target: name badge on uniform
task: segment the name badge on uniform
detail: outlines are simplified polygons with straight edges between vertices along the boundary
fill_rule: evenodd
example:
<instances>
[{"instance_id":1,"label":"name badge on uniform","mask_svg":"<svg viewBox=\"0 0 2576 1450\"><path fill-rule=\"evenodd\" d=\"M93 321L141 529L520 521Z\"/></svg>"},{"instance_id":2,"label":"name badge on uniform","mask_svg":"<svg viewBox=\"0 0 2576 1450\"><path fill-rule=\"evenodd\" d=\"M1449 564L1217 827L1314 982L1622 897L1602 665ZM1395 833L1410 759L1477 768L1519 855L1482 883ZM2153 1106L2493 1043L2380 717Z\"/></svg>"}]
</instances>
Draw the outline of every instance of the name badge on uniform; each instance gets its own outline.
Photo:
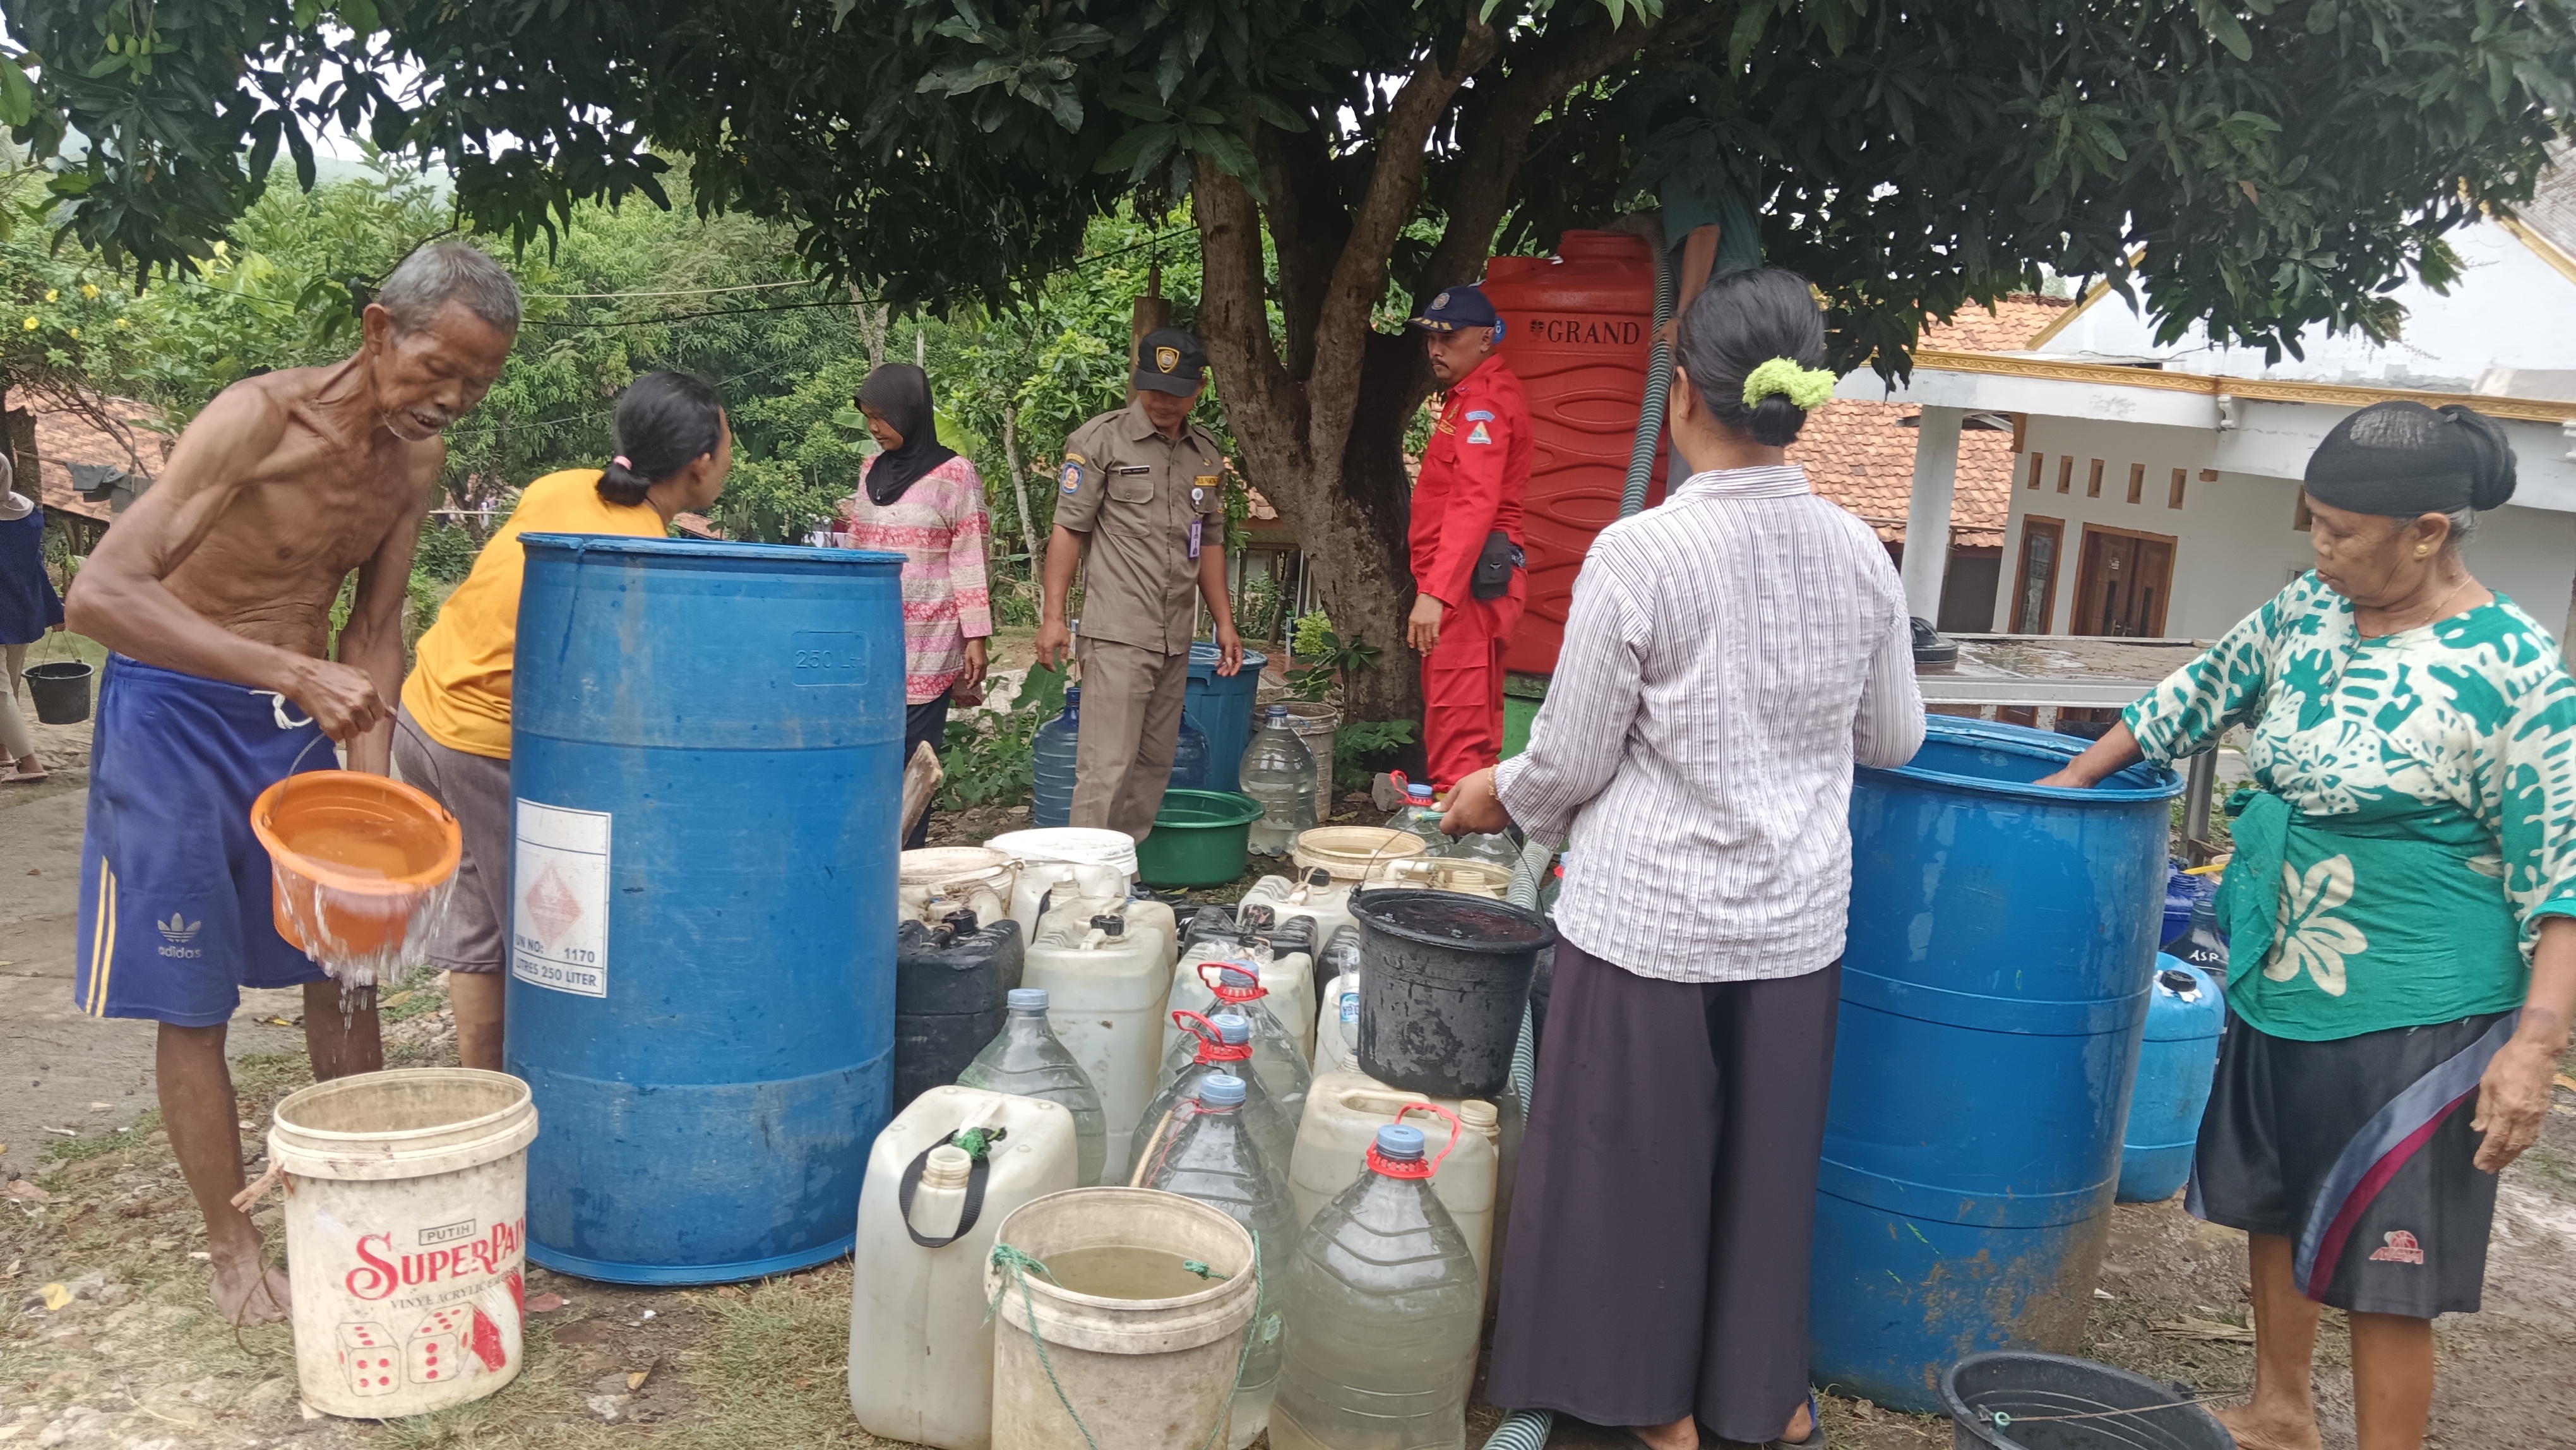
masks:
<instances>
[{"instance_id":1,"label":"name badge on uniform","mask_svg":"<svg viewBox=\"0 0 2576 1450\"><path fill-rule=\"evenodd\" d=\"M1200 557L1202 544L1202 532L1203 520L1201 516L1193 515L1188 528L1188 558L1194 561Z\"/></svg>"},{"instance_id":2,"label":"name badge on uniform","mask_svg":"<svg viewBox=\"0 0 2576 1450\"><path fill-rule=\"evenodd\" d=\"M1113 468L1112 472L1121 476L1135 476L1148 474L1153 471L1152 466L1148 465L1121 465Z\"/></svg>"}]
</instances>

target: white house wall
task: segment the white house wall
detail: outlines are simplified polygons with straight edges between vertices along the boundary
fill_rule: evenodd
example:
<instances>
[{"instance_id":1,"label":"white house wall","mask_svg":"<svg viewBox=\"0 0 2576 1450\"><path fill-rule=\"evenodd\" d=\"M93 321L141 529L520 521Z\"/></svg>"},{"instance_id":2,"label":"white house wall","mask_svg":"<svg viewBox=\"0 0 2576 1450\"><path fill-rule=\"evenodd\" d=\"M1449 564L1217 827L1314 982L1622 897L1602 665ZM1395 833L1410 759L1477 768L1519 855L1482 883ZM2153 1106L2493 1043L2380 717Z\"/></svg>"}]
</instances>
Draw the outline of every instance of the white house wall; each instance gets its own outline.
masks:
<instances>
[{"instance_id":1,"label":"white house wall","mask_svg":"<svg viewBox=\"0 0 2576 1450\"><path fill-rule=\"evenodd\" d=\"M2064 634L2072 626L2084 525L2091 524L2175 538L2173 586L2164 621L2167 638L2215 638L2312 564L2310 534L2295 527L2299 486L2293 478L2221 470L2213 481L2200 477L2212 454L2212 435L2207 429L2032 416L2017 461L1994 619L1997 631L2010 629L2025 517L2033 514L2065 523L2050 631ZM2576 514L2510 506L2487 517L2469 552L2471 567L2485 584L2511 596L2555 635L2566 629L2576 571ZM2185 470L2182 509L2169 508L2172 472ZM2131 468L2146 465L2139 503L2127 502ZM2088 494L2091 462L2103 460L2101 494ZM2061 461L2073 458L2067 493L2056 491ZM2038 489L2029 488L2032 454L2043 455Z\"/></svg>"}]
</instances>

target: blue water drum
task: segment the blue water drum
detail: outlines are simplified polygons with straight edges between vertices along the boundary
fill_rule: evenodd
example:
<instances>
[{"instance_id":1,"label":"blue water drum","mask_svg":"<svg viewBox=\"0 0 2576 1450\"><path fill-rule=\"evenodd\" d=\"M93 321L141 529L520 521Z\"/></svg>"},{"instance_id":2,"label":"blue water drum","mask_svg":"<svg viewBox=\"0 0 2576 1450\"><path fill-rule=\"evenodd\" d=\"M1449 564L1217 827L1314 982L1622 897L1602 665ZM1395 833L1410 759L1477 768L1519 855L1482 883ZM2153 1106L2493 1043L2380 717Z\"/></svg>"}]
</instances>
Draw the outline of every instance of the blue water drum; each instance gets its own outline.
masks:
<instances>
[{"instance_id":1,"label":"blue water drum","mask_svg":"<svg viewBox=\"0 0 2576 1450\"><path fill-rule=\"evenodd\" d=\"M514 855L505 1062L531 1086L542 1126L528 1158L528 1256L549 1269L616 1283L681 1284L740 1280L812 1266L849 1251L868 1149L888 1118L892 1080L897 820L906 699L899 554L615 537L529 534L517 636L513 733Z\"/></svg>"},{"instance_id":2,"label":"blue water drum","mask_svg":"<svg viewBox=\"0 0 2576 1450\"><path fill-rule=\"evenodd\" d=\"M1206 733L1209 747L1204 789L1231 792L1240 790L1240 761L1250 739L1259 680L1268 658L1260 652L1246 649L1240 671L1230 678L1216 674L1223 655L1216 644L1195 641L1192 646L1184 702L1184 718Z\"/></svg>"},{"instance_id":3,"label":"blue water drum","mask_svg":"<svg viewBox=\"0 0 2576 1450\"><path fill-rule=\"evenodd\" d=\"M1077 782L1078 742L1081 686L1067 688L1063 713L1038 728L1033 743L1033 825L1040 828L1063 827L1070 823L1071 805ZM1168 789L1199 789L1209 765L1208 737L1184 716L1180 725Z\"/></svg>"},{"instance_id":4,"label":"blue water drum","mask_svg":"<svg viewBox=\"0 0 2576 1450\"><path fill-rule=\"evenodd\" d=\"M1857 770L1850 809L1855 862L1834 1066L1817 1200L1811 1306L1811 1367L1815 1382L1913 1412L1938 1411L1940 1374L1966 1354L2004 1348L2069 1353L2078 1347L2102 1257L2161 921L2170 801L2182 784L2169 768L2140 764L2086 791L2036 787L2087 742L2019 727L1934 715L1922 751L1902 770Z\"/></svg>"},{"instance_id":5,"label":"blue water drum","mask_svg":"<svg viewBox=\"0 0 2576 1450\"><path fill-rule=\"evenodd\" d=\"M2200 1123L2213 1087L2215 1067L2226 1018L2222 983L2215 974L2169 955L2159 955L2126 1130L2117 1198L2120 1202L2162 1202L2182 1190L2191 1170Z\"/></svg>"}]
</instances>

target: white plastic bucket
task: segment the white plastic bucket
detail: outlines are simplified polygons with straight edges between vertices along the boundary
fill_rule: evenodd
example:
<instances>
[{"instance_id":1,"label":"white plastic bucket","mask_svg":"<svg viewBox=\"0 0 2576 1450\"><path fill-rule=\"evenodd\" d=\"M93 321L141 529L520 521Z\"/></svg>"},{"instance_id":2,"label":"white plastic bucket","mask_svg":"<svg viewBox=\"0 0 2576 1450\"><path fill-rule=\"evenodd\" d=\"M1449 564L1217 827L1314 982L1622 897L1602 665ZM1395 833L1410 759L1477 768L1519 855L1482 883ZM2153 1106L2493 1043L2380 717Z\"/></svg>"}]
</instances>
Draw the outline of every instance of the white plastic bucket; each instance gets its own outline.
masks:
<instances>
[{"instance_id":1,"label":"white plastic bucket","mask_svg":"<svg viewBox=\"0 0 2576 1450\"><path fill-rule=\"evenodd\" d=\"M997 1241L1043 1264L1088 1250L1146 1250L1201 1262L1214 1272L1203 1288L1165 1298L1108 1297L1066 1289L1039 1272L988 1267L984 1290L997 1307L994 1329L992 1450L1086 1450L1086 1438L1107 1450L1199 1450L1230 1415L1230 1399L1242 1365L1245 1333L1265 1289L1256 1277L1252 1236L1222 1212L1179 1195L1144 1189L1095 1187L1052 1194L1027 1202L1002 1222ZM1274 1304L1281 1288L1267 1287Z\"/></svg>"},{"instance_id":2,"label":"white plastic bucket","mask_svg":"<svg viewBox=\"0 0 2576 1450\"><path fill-rule=\"evenodd\" d=\"M1371 879L1372 870L1390 861L1425 855L1427 847L1421 838L1410 832L1371 826L1322 826L1300 833L1291 850L1298 880L1314 869L1325 869L1336 882L1359 882Z\"/></svg>"},{"instance_id":3,"label":"white plastic bucket","mask_svg":"<svg viewBox=\"0 0 2576 1450\"><path fill-rule=\"evenodd\" d=\"M517 1377L523 1352L526 1149L539 1127L527 1083L504 1073L458 1068L421 1068L355 1075L306 1087L278 1103L269 1140L270 1161L281 1174L299 1384L306 1404L333 1415L377 1419L425 1413L488 1396Z\"/></svg>"},{"instance_id":4,"label":"white plastic bucket","mask_svg":"<svg viewBox=\"0 0 2576 1450\"><path fill-rule=\"evenodd\" d=\"M1009 914L1020 923L1024 941L1034 938L1041 905L1050 896L1125 897L1134 883L1137 867L1134 841L1121 832L1091 828L1061 827L1009 832L988 840L986 848L1005 853L1021 864L1009 898Z\"/></svg>"},{"instance_id":5,"label":"white plastic bucket","mask_svg":"<svg viewBox=\"0 0 2576 1450\"><path fill-rule=\"evenodd\" d=\"M1021 870L1019 861L1005 852L986 847L932 847L901 852L898 865L899 919L935 924L950 911L961 908L975 911L979 925L986 925L1008 914L1013 889Z\"/></svg>"}]
</instances>

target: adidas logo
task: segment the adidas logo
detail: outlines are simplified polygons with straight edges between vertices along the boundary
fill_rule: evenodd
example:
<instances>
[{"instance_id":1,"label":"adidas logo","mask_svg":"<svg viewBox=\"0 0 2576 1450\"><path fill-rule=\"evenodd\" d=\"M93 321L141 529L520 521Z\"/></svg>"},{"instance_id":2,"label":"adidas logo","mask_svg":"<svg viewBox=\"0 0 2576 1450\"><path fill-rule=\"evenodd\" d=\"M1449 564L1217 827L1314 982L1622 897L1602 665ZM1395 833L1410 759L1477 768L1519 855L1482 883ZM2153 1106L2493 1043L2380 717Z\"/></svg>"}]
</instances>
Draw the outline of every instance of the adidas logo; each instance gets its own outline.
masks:
<instances>
[{"instance_id":1,"label":"adidas logo","mask_svg":"<svg viewBox=\"0 0 2576 1450\"><path fill-rule=\"evenodd\" d=\"M182 913L175 911L167 921L156 920L155 925L163 936L172 944L184 944L193 938L202 925L202 921L196 922L185 921Z\"/></svg>"}]
</instances>

